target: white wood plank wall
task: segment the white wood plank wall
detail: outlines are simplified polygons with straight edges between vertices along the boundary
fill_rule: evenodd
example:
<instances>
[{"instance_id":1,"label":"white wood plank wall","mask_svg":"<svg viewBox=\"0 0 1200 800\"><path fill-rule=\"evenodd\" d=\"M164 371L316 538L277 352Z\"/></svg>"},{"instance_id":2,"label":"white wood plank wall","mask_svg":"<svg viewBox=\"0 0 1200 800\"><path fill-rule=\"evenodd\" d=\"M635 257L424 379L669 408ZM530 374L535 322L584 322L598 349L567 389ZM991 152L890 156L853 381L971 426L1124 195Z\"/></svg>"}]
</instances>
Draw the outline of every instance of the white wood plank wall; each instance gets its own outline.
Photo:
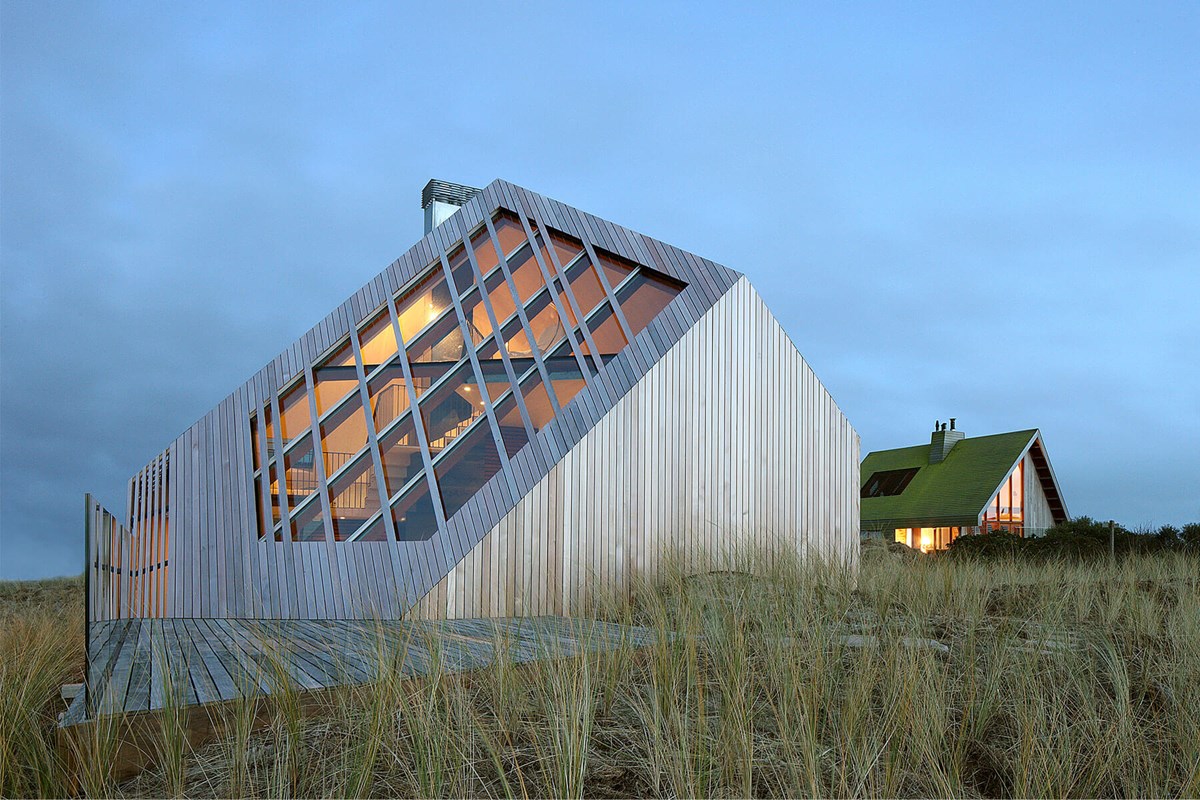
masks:
<instances>
[{"instance_id":1,"label":"white wood plank wall","mask_svg":"<svg viewBox=\"0 0 1200 800\"><path fill-rule=\"evenodd\" d=\"M1023 458L1024 462L1024 524L1027 529L1045 529L1054 525L1053 513L1050 506L1049 501L1043 488L1032 456L1027 452Z\"/></svg>"},{"instance_id":2,"label":"white wood plank wall","mask_svg":"<svg viewBox=\"0 0 1200 800\"><path fill-rule=\"evenodd\" d=\"M667 551L716 555L738 546L787 544L837 559L857 558L859 514L859 437L748 281L743 277L682 338L413 610L415 617L442 618L571 613L587 602L590 586L621 587L635 574L650 575Z\"/></svg>"}]
</instances>

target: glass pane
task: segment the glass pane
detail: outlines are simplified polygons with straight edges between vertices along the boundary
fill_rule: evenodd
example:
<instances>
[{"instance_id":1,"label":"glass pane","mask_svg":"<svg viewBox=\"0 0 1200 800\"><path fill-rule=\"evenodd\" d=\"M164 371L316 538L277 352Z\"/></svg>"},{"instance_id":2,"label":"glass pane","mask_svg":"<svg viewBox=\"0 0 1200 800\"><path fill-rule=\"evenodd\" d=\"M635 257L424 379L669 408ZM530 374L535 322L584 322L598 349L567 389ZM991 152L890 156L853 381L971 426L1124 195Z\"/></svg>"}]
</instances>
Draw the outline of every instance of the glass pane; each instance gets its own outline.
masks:
<instances>
[{"instance_id":1,"label":"glass pane","mask_svg":"<svg viewBox=\"0 0 1200 800\"><path fill-rule=\"evenodd\" d=\"M281 428L282 437L285 444L297 438L307 430L311 421L307 392L302 381L286 393L280 400L282 421Z\"/></svg>"},{"instance_id":2,"label":"glass pane","mask_svg":"<svg viewBox=\"0 0 1200 800\"><path fill-rule=\"evenodd\" d=\"M516 402L515 395L511 394L496 407L496 414L500 433L507 454L510 459L528 443L529 437Z\"/></svg>"},{"instance_id":3,"label":"glass pane","mask_svg":"<svg viewBox=\"0 0 1200 800\"><path fill-rule=\"evenodd\" d=\"M591 332L600 356L606 362L626 346L627 341L619 325L610 305L606 304L601 309L594 317L588 320L587 325Z\"/></svg>"},{"instance_id":4,"label":"glass pane","mask_svg":"<svg viewBox=\"0 0 1200 800\"><path fill-rule=\"evenodd\" d=\"M585 257L575 264L566 274L573 294L584 317L605 300L605 293L594 268Z\"/></svg>"},{"instance_id":5,"label":"glass pane","mask_svg":"<svg viewBox=\"0 0 1200 800\"><path fill-rule=\"evenodd\" d=\"M464 315L468 323L468 327L471 333L472 341L476 346L492 333L492 327L480 292L474 290L469 296L463 299L462 303Z\"/></svg>"},{"instance_id":6,"label":"glass pane","mask_svg":"<svg viewBox=\"0 0 1200 800\"><path fill-rule=\"evenodd\" d=\"M487 279L486 286L491 304L497 320L501 324L512 316L516 310L516 304L505 278L502 272L496 272Z\"/></svg>"},{"instance_id":7,"label":"glass pane","mask_svg":"<svg viewBox=\"0 0 1200 800\"><path fill-rule=\"evenodd\" d=\"M431 457L435 458L440 451L450 446L476 420L484 415L484 402L474 378L470 363L465 363L432 394L421 401L421 414L425 429Z\"/></svg>"},{"instance_id":8,"label":"glass pane","mask_svg":"<svg viewBox=\"0 0 1200 800\"><path fill-rule=\"evenodd\" d=\"M477 356L480 361L491 360L501 360L501 353L494 337L477 350ZM513 326L510 324L510 328Z\"/></svg>"},{"instance_id":9,"label":"glass pane","mask_svg":"<svg viewBox=\"0 0 1200 800\"><path fill-rule=\"evenodd\" d=\"M488 425L484 424L475 427L440 460L434 466L446 519L450 520L484 484L501 469L501 459Z\"/></svg>"},{"instance_id":10,"label":"glass pane","mask_svg":"<svg viewBox=\"0 0 1200 800\"><path fill-rule=\"evenodd\" d=\"M275 457L276 450L275 445L275 434L273 421L274 417L272 405L268 402L264 408L265 417L266 445L266 450L268 461L272 461Z\"/></svg>"},{"instance_id":11,"label":"glass pane","mask_svg":"<svg viewBox=\"0 0 1200 800\"><path fill-rule=\"evenodd\" d=\"M257 526L260 538L265 537L266 533L263 512L263 488L262 483L263 477L260 475L254 479L254 488Z\"/></svg>"},{"instance_id":12,"label":"glass pane","mask_svg":"<svg viewBox=\"0 0 1200 800\"><path fill-rule=\"evenodd\" d=\"M651 274L643 269L619 292L618 299L623 313L634 335L644 329L682 290L683 286L665 277Z\"/></svg>"},{"instance_id":13,"label":"glass pane","mask_svg":"<svg viewBox=\"0 0 1200 800\"><path fill-rule=\"evenodd\" d=\"M518 218L506 212L502 212L494 218L493 223L502 251L506 256L513 253L516 248L526 240L523 228Z\"/></svg>"},{"instance_id":14,"label":"glass pane","mask_svg":"<svg viewBox=\"0 0 1200 800\"><path fill-rule=\"evenodd\" d=\"M320 424L323 454L327 476L331 475L347 463L352 457L366 446L367 438L366 416L363 412L360 396L357 392Z\"/></svg>"},{"instance_id":15,"label":"glass pane","mask_svg":"<svg viewBox=\"0 0 1200 800\"><path fill-rule=\"evenodd\" d=\"M424 541L432 537L437 531L437 520L427 480L420 480L403 497L390 507L398 539L402 541Z\"/></svg>"},{"instance_id":16,"label":"glass pane","mask_svg":"<svg viewBox=\"0 0 1200 800\"><path fill-rule=\"evenodd\" d=\"M539 353L548 353L566 337L566 329L548 292L544 292L526 310L530 323L530 328ZM519 346L521 342L514 343Z\"/></svg>"},{"instance_id":17,"label":"glass pane","mask_svg":"<svg viewBox=\"0 0 1200 800\"><path fill-rule=\"evenodd\" d=\"M281 496L277 473L276 464L272 461L268 467L268 473L269 477L272 509L272 521L273 525L279 523L282 517L281 510Z\"/></svg>"},{"instance_id":18,"label":"glass pane","mask_svg":"<svg viewBox=\"0 0 1200 800\"><path fill-rule=\"evenodd\" d=\"M314 369L315 395L319 416L332 408L351 391L358 387L357 374L352 350L349 341L343 344L327 359Z\"/></svg>"},{"instance_id":19,"label":"glass pane","mask_svg":"<svg viewBox=\"0 0 1200 800\"><path fill-rule=\"evenodd\" d=\"M548 372L560 407L565 407L586 385L584 376L575 357L569 342L564 342L545 363Z\"/></svg>"},{"instance_id":20,"label":"glass pane","mask_svg":"<svg viewBox=\"0 0 1200 800\"><path fill-rule=\"evenodd\" d=\"M314 498L314 500L290 515L290 525L292 540L301 542L310 541L324 541L325 537L322 506L318 498Z\"/></svg>"},{"instance_id":21,"label":"glass pane","mask_svg":"<svg viewBox=\"0 0 1200 800\"><path fill-rule=\"evenodd\" d=\"M552 232L550 237L554 252L558 259L559 266L564 269L583 251L583 246L580 241L566 235L556 232ZM547 266L553 268L553 263L540 234L537 238L538 246L542 253Z\"/></svg>"},{"instance_id":22,"label":"glass pane","mask_svg":"<svg viewBox=\"0 0 1200 800\"><path fill-rule=\"evenodd\" d=\"M416 286L407 292L397 304L398 318L401 335L405 342L409 342L427 325L435 320L452 305L444 274L439 260L431 266L431 273Z\"/></svg>"},{"instance_id":23,"label":"glass pane","mask_svg":"<svg viewBox=\"0 0 1200 800\"><path fill-rule=\"evenodd\" d=\"M286 489L288 494L289 509L297 506L301 500L316 491L318 484L318 479L315 467L315 453L311 434L306 434L303 440L285 453L284 460Z\"/></svg>"},{"instance_id":24,"label":"glass pane","mask_svg":"<svg viewBox=\"0 0 1200 800\"><path fill-rule=\"evenodd\" d=\"M545 286L545 281L531 248L523 248L509 259L508 264L520 302L524 304Z\"/></svg>"},{"instance_id":25,"label":"glass pane","mask_svg":"<svg viewBox=\"0 0 1200 800\"><path fill-rule=\"evenodd\" d=\"M261 459L259 445L260 447L258 420L257 414L250 418L252 446L252 462L254 471L259 471Z\"/></svg>"},{"instance_id":26,"label":"glass pane","mask_svg":"<svg viewBox=\"0 0 1200 800\"><path fill-rule=\"evenodd\" d=\"M515 371L518 376L533 365L532 349L519 318L511 321L503 330L503 337L505 341L505 346ZM494 340L483 347L480 352L480 358L499 358Z\"/></svg>"},{"instance_id":27,"label":"glass pane","mask_svg":"<svg viewBox=\"0 0 1200 800\"><path fill-rule=\"evenodd\" d=\"M543 429L555 416L555 412L539 371L534 371L522 382L521 386L523 399L534 429L535 434Z\"/></svg>"},{"instance_id":28,"label":"glass pane","mask_svg":"<svg viewBox=\"0 0 1200 800\"><path fill-rule=\"evenodd\" d=\"M640 265L602 250L596 249L596 255L611 287L614 289Z\"/></svg>"},{"instance_id":29,"label":"glass pane","mask_svg":"<svg viewBox=\"0 0 1200 800\"><path fill-rule=\"evenodd\" d=\"M371 523L367 526L366 530L355 539L355 541L388 541L388 535L382 514Z\"/></svg>"},{"instance_id":30,"label":"glass pane","mask_svg":"<svg viewBox=\"0 0 1200 800\"><path fill-rule=\"evenodd\" d=\"M411 414L380 439L380 447L388 497L394 496L417 474L423 471L423 463L412 417Z\"/></svg>"},{"instance_id":31,"label":"glass pane","mask_svg":"<svg viewBox=\"0 0 1200 800\"><path fill-rule=\"evenodd\" d=\"M410 406L410 396L404 378L402 366L399 361L394 361L382 369L368 384L369 401L371 405L373 418L376 431L382 431Z\"/></svg>"},{"instance_id":32,"label":"glass pane","mask_svg":"<svg viewBox=\"0 0 1200 800\"><path fill-rule=\"evenodd\" d=\"M488 389L493 398L510 386L507 375L504 371L499 348L494 338L487 343L477 352L481 368L489 385ZM514 358L510 352L510 361L517 376L523 375L536 364L533 359L527 352ZM523 333L519 320L514 320L506 329L513 338L520 336L520 341L527 344L527 340ZM503 386L498 384L503 380Z\"/></svg>"},{"instance_id":33,"label":"glass pane","mask_svg":"<svg viewBox=\"0 0 1200 800\"><path fill-rule=\"evenodd\" d=\"M499 260L492 244L491 239L485 226L471 238L471 243L477 264L482 275L487 276L489 272L497 266Z\"/></svg>"},{"instance_id":34,"label":"glass pane","mask_svg":"<svg viewBox=\"0 0 1200 800\"><path fill-rule=\"evenodd\" d=\"M346 471L331 482L328 492L335 540L344 541L360 527L372 515L379 511L381 504L372 459L368 453L360 458Z\"/></svg>"},{"instance_id":35,"label":"glass pane","mask_svg":"<svg viewBox=\"0 0 1200 800\"><path fill-rule=\"evenodd\" d=\"M1012 499L1013 519L1019 521L1023 521L1023 462L1017 464L1017 467L1011 479L1012 483Z\"/></svg>"},{"instance_id":36,"label":"glass pane","mask_svg":"<svg viewBox=\"0 0 1200 800\"><path fill-rule=\"evenodd\" d=\"M452 277L459 296L464 294L475 285L473 270L465 248L459 244L450 254L448 258Z\"/></svg>"},{"instance_id":37,"label":"glass pane","mask_svg":"<svg viewBox=\"0 0 1200 800\"><path fill-rule=\"evenodd\" d=\"M360 332L360 339L364 371L369 375L376 367L384 363L398 352L394 329L389 314L385 312L379 316Z\"/></svg>"},{"instance_id":38,"label":"glass pane","mask_svg":"<svg viewBox=\"0 0 1200 800\"><path fill-rule=\"evenodd\" d=\"M502 361L496 360L481 360L480 365L489 399L494 400L512 387Z\"/></svg>"},{"instance_id":39,"label":"glass pane","mask_svg":"<svg viewBox=\"0 0 1200 800\"><path fill-rule=\"evenodd\" d=\"M443 317L428 330L408 349L415 387L419 396L461 360L465 353L462 332L456 315L451 314Z\"/></svg>"}]
</instances>

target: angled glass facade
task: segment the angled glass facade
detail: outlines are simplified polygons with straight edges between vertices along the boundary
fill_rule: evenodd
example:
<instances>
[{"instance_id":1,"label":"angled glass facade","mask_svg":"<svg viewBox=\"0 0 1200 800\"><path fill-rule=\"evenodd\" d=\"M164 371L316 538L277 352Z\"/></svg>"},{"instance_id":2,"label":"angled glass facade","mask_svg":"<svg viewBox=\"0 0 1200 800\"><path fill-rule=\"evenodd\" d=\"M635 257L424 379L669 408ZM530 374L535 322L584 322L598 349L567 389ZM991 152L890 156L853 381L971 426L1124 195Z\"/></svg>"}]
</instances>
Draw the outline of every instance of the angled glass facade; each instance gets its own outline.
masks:
<instances>
[{"instance_id":1,"label":"angled glass facade","mask_svg":"<svg viewBox=\"0 0 1200 800\"><path fill-rule=\"evenodd\" d=\"M427 269L252 414L248 424L259 538L300 541L422 541L430 538L590 383L599 379L599 372L686 287L666 276L502 209L431 262Z\"/></svg>"}]
</instances>

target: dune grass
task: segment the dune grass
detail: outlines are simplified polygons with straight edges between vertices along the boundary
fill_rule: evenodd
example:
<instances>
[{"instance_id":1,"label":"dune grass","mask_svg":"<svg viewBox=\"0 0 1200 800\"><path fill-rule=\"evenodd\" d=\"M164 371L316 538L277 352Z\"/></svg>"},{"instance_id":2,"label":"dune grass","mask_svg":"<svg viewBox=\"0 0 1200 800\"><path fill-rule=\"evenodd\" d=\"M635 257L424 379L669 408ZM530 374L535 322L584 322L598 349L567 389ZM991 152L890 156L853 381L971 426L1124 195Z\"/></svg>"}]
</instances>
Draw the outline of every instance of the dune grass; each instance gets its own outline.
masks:
<instances>
[{"instance_id":1,"label":"dune grass","mask_svg":"<svg viewBox=\"0 0 1200 800\"><path fill-rule=\"evenodd\" d=\"M53 731L57 713L65 708L59 694L61 684L82 681L84 668L83 579L57 579L25 582L0 582L0 796L52 796L64 793L62 767L55 752Z\"/></svg>"},{"instance_id":2,"label":"dune grass","mask_svg":"<svg viewBox=\"0 0 1200 800\"><path fill-rule=\"evenodd\" d=\"M485 670L457 675L439 667L436 641L431 674L417 678L402 672L404 641L380 649L381 680L334 695L319 715L302 717L295 687L279 685L267 730L252 730L250 709L224 740L187 752L164 733L161 765L122 785L88 785L89 792L133 796L590 796L1200 796L1200 570L1195 559L1170 553L1092 564L907 560L874 550L857 572L784 558L744 557L699 577L668 567L656 581L595 609L596 616L653 630L655 643L514 666L502 658ZM80 670L82 639L63 636L66 610L30 604L3 612L0 634L0 794L60 795L65 785L49 737L58 684Z\"/></svg>"}]
</instances>

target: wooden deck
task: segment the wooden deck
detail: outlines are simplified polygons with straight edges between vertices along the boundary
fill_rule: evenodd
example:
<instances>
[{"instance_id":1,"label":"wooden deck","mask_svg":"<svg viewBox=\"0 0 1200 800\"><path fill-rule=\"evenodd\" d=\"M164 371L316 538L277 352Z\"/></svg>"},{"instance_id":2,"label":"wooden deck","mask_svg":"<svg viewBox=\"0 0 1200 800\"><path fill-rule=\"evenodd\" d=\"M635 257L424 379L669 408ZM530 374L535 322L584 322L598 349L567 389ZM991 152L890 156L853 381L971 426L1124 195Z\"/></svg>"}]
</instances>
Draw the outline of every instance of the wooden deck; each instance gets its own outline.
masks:
<instances>
[{"instance_id":1,"label":"wooden deck","mask_svg":"<svg viewBox=\"0 0 1200 800\"><path fill-rule=\"evenodd\" d=\"M543 658L572 656L585 650L610 650L623 644L642 645L652 640L650 631L591 620L544 617L427 621L362 621L199 619L139 619L98 622L91 626L87 692L79 694L59 723L67 728L108 714L162 710L165 706L194 706L269 695L285 683L300 690L318 690L371 681L385 668L416 676L436 671L458 672L488 666L499 654L513 663L526 663Z\"/></svg>"}]
</instances>

